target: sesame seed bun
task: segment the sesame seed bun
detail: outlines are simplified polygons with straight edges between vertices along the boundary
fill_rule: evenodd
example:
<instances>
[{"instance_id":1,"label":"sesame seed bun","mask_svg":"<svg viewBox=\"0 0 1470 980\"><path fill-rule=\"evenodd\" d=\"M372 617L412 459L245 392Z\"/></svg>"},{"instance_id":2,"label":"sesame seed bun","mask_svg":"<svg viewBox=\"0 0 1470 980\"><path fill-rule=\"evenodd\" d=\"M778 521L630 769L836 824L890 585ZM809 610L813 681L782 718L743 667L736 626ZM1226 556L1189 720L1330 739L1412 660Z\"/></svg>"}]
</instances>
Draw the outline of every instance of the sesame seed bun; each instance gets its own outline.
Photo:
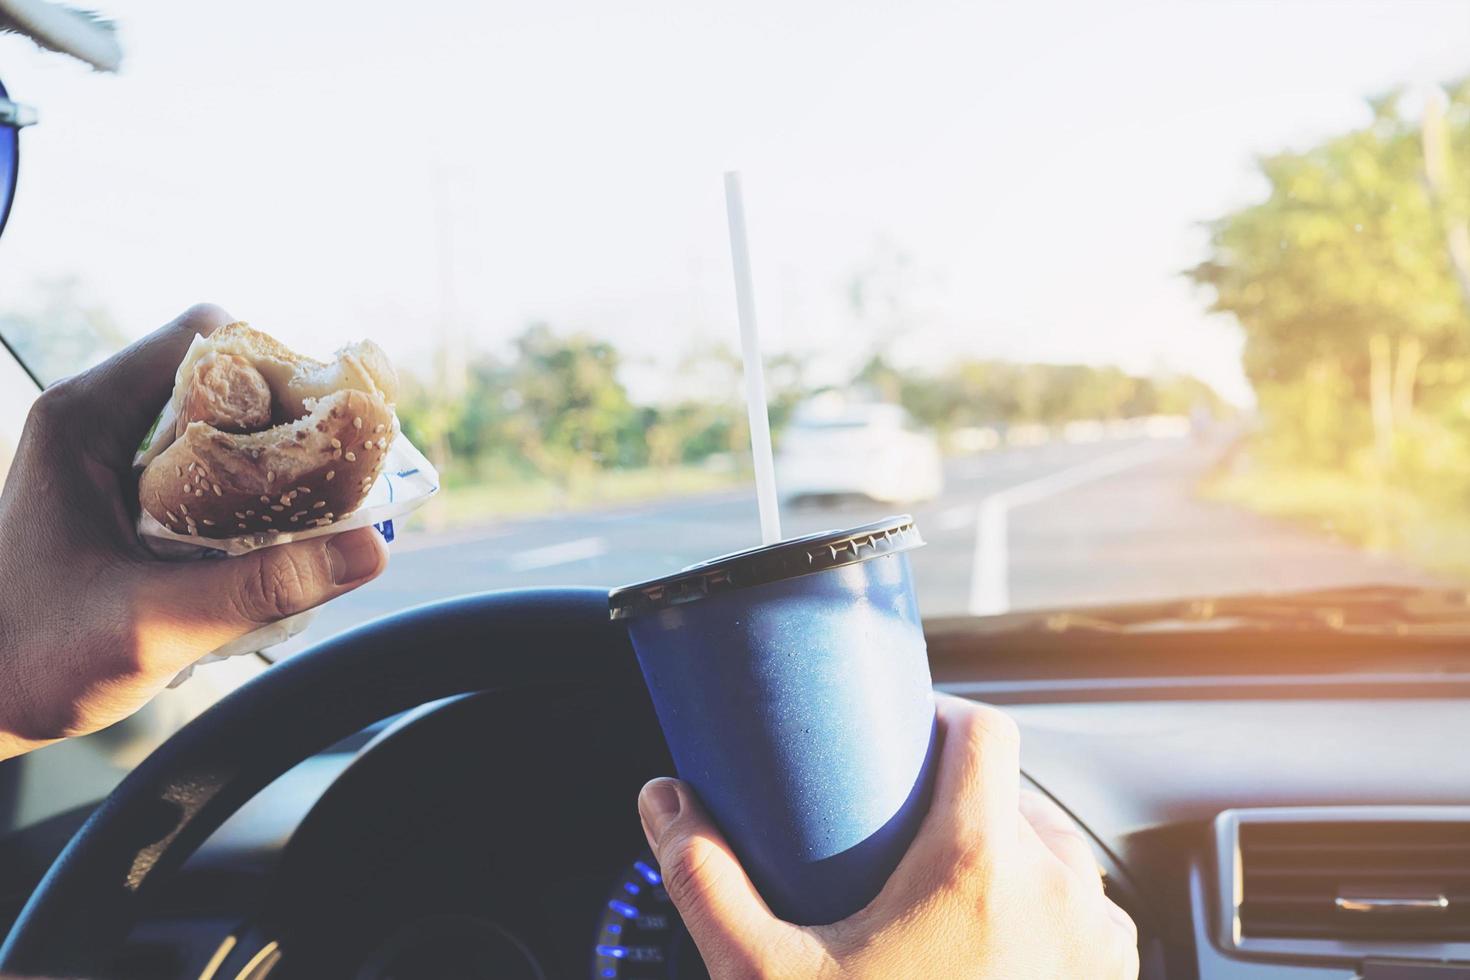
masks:
<instances>
[{"instance_id":1,"label":"sesame seed bun","mask_svg":"<svg viewBox=\"0 0 1470 980\"><path fill-rule=\"evenodd\" d=\"M172 402L180 436L189 422L186 402L190 402L191 387L202 363L221 357L242 360L254 369L269 388L272 398L271 420L277 424L296 420L307 414L306 401L347 389L379 394L390 407L397 400L398 378L385 353L372 341L364 341L339 349L327 363L295 353L272 337L240 321L221 328L207 338L197 337L178 368Z\"/></svg>"},{"instance_id":2,"label":"sesame seed bun","mask_svg":"<svg viewBox=\"0 0 1470 980\"><path fill-rule=\"evenodd\" d=\"M321 527L347 516L361 504L379 474L396 429L390 395L396 393L396 377L381 350L368 342L339 352L335 362L324 363L298 357L268 336L236 323L195 344L181 366L173 400L176 408L208 403L210 422L180 411L178 438L144 468L139 485L140 504L156 521L177 534L219 538ZM257 431L226 431L234 420L218 417L256 399L202 396L197 385L220 384L218 371L195 371L196 365L219 355L246 360L270 387L272 419L283 419Z\"/></svg>"}]
</instances>

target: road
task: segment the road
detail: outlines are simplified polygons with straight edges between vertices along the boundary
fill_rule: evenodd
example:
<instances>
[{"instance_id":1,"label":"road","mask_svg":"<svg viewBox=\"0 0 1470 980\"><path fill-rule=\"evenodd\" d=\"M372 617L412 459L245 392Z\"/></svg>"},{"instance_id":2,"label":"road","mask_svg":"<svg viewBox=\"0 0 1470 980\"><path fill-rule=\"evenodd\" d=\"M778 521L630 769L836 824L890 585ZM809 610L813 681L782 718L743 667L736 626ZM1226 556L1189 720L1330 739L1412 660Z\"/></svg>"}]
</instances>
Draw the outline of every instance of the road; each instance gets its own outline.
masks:
<instances>
[{"instance_id":1,"label":"road","mask_svg":"<svg viewBox=\"0 0 1470 980\"><path fill-rule=\"evenodd\" d=\"M1084 605L1196 595L1313 588L1372 582L1431 583L1428 577L1395 561L1231 506L1198 499L1194 488L1223 450L1182 439L1135 439L1011 448L949 461L943 498L912 509L928 545L911 556L922 609L927 615ZM751 494L724 493L635 506L503 522L480 529L441 534L406 533L395 542L391 569L380 580L323 608L309 631L279 649L284 654L367 619L430 600L483 589L576 584L608 587L666 574L696 561L758 544L758 519ZM897 508L863 501L827 507L803 506L782 515L786 535L854 525L885 516Z\"/></svg>"}]
</instances>

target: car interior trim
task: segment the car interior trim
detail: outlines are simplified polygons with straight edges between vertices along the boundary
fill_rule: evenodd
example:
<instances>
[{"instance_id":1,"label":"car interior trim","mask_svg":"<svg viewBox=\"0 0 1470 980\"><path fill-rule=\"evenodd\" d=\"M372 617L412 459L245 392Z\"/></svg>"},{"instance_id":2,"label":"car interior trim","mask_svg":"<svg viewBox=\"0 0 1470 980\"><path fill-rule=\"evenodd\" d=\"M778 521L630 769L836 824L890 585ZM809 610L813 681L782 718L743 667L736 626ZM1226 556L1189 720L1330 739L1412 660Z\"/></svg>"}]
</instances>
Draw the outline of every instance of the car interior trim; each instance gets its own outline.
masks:
<instances>
[{"instance_id":1,"label":"car interior trim","mask_svg":"<svg viewBox=\"0 0 1470 980\"><path fill-rule=\"evenodd\" d=\"M942 692L979 700L1006 704L1144 700L1225 700L1271 698L1406 698L1470 696L1470 674L1374 673L1370 674L1300 674L1220 676L1178 676L1055 678L1008 680L941 681L934 686Z\"/></svg>"},{"instance_id":2,"label":"car interior trim","mask_svg":"<svg viewBox=\"0 0 1470 980\"><path fill-rule=\"evenodd\" d=\"M1224 810L1214 820L1216 875L1216 906L1215 941L1227 952L1245 956L1357 963L1368 957L1398 957L1435 960L1470 960L1470 942L1348 940L1313 938L1262 938L1242 935L1239 915L1242 896L1241 825L1253 823L1470 823L1470 806L1438 805L1357 805L1349 806L1274 807Z\"/></svg>"}]
</instances>

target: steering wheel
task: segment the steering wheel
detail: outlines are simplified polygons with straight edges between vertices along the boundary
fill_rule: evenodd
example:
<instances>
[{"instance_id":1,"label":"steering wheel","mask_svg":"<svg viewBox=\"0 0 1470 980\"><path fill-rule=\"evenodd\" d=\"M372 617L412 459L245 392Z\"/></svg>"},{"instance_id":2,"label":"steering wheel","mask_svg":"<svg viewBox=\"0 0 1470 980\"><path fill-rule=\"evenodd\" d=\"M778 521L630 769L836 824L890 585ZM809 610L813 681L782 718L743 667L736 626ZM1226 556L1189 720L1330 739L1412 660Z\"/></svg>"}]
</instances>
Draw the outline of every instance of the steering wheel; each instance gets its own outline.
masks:
<instances>
[{"instance_id":1,"label":"steering wheel","mask_svg":"<svg viewBox=\"0 0 1470 980\"><path fill-rule=\"evenodd\" d=\"M433 700L469 692L576 683L627 683L638 671L625 630L609 620L606 592L597 588L490 592L423 606L358 627L276 665L218 702L164 743L125 778L77 832L30 897L0 951L0 971L25 975L96 975L119 948L154 892L216 828L265 786L298 763L376 721Z\"/></svg>"}]
</instances>

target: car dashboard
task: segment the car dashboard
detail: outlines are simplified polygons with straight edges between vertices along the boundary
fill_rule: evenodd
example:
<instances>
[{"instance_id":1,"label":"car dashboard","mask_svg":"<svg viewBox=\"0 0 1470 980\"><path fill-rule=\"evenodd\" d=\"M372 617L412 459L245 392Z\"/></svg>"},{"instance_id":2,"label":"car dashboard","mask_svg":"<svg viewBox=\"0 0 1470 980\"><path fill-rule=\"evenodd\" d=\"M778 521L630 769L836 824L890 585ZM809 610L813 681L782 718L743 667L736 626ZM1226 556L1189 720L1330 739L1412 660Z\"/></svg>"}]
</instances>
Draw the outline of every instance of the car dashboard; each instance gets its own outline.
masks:
<instances>
[{"instance_id":1,"label":"car dashboard","mask_svg":"<svg viewBox=\"0 0 1470 980\"><path fill-rule=\"evenodd\" d=\"M1073 815L1090 835L1110 893L1139 923L1142 977L1185 980L1445 980L1470 976L1470 750L1470 654L1447 641L1237 633L1085 636L1047 631L993 636L958 620L926 623L937 688L1007 706L1021 726L1024 776ZM705 975L643 842L635 807L637 788L672 767L642 689L595 690L569 685L455 697L386 721L288 771L223 825L159 894L116 965L115 977L263 978L330 977L687 978ZM0 844L0 862L19 879L40 873L85 810L19 832Z\"/></svg>"}]
</instances>

